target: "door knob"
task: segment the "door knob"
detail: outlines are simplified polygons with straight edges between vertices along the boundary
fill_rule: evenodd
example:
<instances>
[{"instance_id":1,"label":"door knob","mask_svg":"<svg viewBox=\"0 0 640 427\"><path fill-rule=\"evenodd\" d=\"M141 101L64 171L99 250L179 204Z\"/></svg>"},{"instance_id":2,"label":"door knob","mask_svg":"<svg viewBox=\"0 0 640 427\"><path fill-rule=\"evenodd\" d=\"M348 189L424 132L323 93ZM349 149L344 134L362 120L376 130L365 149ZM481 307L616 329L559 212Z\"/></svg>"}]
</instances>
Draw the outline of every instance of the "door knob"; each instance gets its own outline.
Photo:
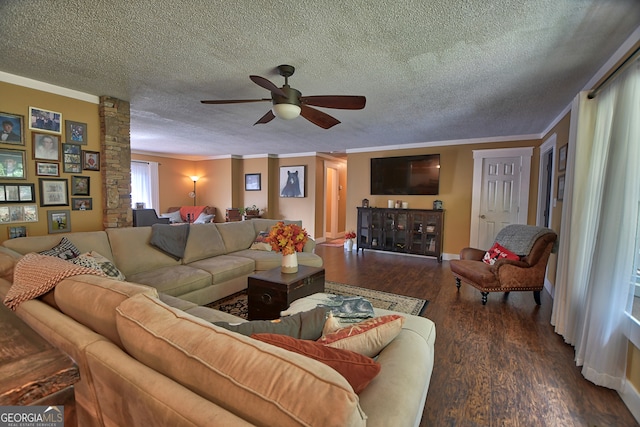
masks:
<instances>
[{"instance_id":1,"label":"door knob","mask_svg":"<svg viewBox=\"0 0 640 427\"><path fill-rule=\"evenodd\" d=\"M486 217L483 213L483 215L480 215L481 220L482 219L486 219Z\"/></svg>"}]
</instances>

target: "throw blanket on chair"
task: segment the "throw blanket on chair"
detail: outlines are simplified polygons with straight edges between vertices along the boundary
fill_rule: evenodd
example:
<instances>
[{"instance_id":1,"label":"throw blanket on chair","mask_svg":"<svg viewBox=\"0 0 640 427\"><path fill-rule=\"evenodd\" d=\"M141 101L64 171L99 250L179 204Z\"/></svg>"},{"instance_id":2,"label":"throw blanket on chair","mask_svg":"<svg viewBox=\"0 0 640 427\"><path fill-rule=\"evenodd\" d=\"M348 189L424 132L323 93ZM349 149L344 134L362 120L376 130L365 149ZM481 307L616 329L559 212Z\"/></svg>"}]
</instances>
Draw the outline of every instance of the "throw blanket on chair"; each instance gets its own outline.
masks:
<instances>
[{"instance_id":1,"label":"throw blanket on chair","mask_svg":"<svg viewBox=\"0 0 640 427\"><path fill-rule=\"evenodd\" d=\"M548 228L521 224L511 224L499 231L496 237L495 241L511 251L521 256L524 256L530 253L531 249L538 238L548 233L554 233L554 231Z\"/></svg>"},{"instance_id":2,"label":"throw blanket on chair","mask_svg":"<svg viewBox=\"0 0 640 427\"><path fill-rule=\"evenodd\" d=\"M168 225L164 224L153 224L150 244L156 247L171 256L177 260L183 258L187 240L190 228L189 224Z\"/></svg>"},{"instance_id":3,"label":"throw blanket on chair","mask_svg":"<svg viewBox=\"0 0 640 427\"><path fill-rule=\"evenodd\" d=\"M186 206L182 206L180 209L180 214L182 219L185 221L187 220L187 215L190 214L191 216L191 222L194 222L204 210L205 210L206 206L192 206L194 207Z\"/></svg>"},{"instance_id":4,"label":"throw blanket on chair","mask_svg":"<svg viewBox=\"0 0 640 427\"><path fill-rule=\"evenodd\" d=\"M28 253L16 263L14 271L14 280L3 302L9 308L14 311L19 304L27 300L39 297L52 289L61 281L67 277L84 274L89 274L107 277L101 270L97 270L77 265L57 257L42 255L35 253Z\"/></svg>"}]
</instances>

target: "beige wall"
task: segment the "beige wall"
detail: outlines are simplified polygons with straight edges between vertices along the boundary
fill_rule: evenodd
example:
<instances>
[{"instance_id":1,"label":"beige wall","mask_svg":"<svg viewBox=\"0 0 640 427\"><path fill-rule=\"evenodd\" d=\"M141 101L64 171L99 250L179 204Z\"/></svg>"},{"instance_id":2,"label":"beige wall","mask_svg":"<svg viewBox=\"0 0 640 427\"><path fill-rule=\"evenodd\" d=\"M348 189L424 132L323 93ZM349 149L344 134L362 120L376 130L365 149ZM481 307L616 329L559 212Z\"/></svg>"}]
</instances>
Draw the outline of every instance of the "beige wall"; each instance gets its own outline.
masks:
<instances>
[{"instance_id":1,"label":"beige wall","mask_svg":"<svg viewBox=\"0 0 640 427\"><path fill-rule=\"evenodd\" d=\"M34 184L35 203L23 203L38 205L38 222L23 222L0 225L0 242L8 239L8 228L12 226L26 226L28 235L44 235L48 233L47 219L49 211L64 210L69 210L70 214L72 231L86 231L102 229L103 194L101 172L84 170L80 173L63 173L63 161L59 162L60 177L45 177L36 175L36 162L33 157L32 133L29 129L29 107L35 107L56 112L62 114L60 143L66 142L66 135L64 129L64 121L68 120L87 123L87 145L80 146L83 150L94 151L100 151L100 126L98 104L71 98L7 83L0 81L0 111L11 114L24 116L24 127L23 132L25 145L0 144L0 149L9 149L23 151L25 156L26 180L11 180L1 179L0 184ZM82 211L72 210L71 206L40 207L39 178L58 178L66 180L68 184L68 200L70 205L74 197L81 197L71 195L71 178L74 175L90 177L90 196L93 205L92 210ZM0 204L0 207L15 206L17 204Z\"/></svg>"}]
</instances>

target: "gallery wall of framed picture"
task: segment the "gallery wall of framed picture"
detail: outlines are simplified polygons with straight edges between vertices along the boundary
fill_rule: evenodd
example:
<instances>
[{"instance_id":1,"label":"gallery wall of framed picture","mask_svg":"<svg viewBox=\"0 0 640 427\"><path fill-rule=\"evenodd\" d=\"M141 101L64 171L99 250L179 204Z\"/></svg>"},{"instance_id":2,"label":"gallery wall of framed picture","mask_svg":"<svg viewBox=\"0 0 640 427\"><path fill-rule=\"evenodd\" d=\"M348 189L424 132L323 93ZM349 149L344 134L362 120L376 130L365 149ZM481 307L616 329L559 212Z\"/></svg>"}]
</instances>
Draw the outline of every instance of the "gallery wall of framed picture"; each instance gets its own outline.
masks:
<instances>
[{"instance_id":1,"label":"gallery wall of framed picture","mask_svg":"<svg viewBox=\"0 0 640 427\"><path fill-rule=\"evenodd\" d=\"M0 225L6 225L6 235L0 234L0 240L28 236L31 228L37 234L58 233L71 231L72 218L82 220L82 216L92 217L94 199L90 182L100 180L100 162L99 141L91 141L91 129L100 119L96 116L95 122L87 123L76 116L83 108L78 100L78 105L66 112L37 103L26 108L6 111L3 103L0 114ZM102 192L98 185L98 196Z\"/></svg>"}]
</instances>

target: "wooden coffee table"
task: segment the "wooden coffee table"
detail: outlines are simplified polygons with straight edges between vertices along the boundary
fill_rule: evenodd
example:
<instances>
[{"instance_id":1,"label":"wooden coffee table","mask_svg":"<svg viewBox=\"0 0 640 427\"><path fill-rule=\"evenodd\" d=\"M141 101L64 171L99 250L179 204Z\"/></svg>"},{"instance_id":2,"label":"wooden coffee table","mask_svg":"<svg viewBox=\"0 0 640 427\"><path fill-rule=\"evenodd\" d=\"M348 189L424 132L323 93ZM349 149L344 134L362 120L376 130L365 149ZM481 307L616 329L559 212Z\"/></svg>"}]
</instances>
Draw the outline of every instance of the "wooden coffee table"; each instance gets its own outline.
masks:
<instances>
[{"instance_id":1,"label":"wooden coffee table","mask_svg":"<svg viewBox=\"0 0 640 427\"><path fill-rule=\"evenodd\" d=\"M248 277L248 320L269 320L279 318L280 312L287 309L292 301L315 293L324 292L325 274L324 268L312 267L299 265L297 273L284 274L279 267L254 274Z\"/></svg>"}]
</instances>

